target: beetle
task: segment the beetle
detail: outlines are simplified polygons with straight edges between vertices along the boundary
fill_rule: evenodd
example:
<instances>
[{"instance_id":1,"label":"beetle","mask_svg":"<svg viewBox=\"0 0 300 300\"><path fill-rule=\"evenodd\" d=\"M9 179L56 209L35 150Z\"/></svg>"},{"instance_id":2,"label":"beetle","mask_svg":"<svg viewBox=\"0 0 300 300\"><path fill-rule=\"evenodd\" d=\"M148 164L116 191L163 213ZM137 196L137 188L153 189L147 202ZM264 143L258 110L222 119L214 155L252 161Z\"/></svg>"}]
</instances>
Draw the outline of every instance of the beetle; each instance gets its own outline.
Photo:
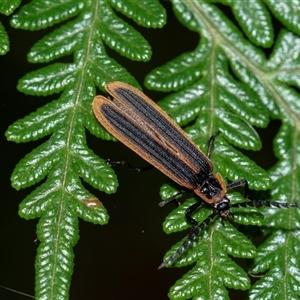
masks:
<instances>
[{"instance_id":1,"label":"beetle","mask_svg":"<svg viewBox=\"0 0 300 300\"><path fill-rule=\"evenodd\" d=\"M175 252L160 265L159 269L171 264L176 258L180 256L204 228L217 216L226 219L230 214L230 207L258 207L265 206L286 207L298 207L300 203L286 203L252 200L248 195L248 182L244 179L240 179L227 185L223 179L220 173L213 173L213 165L210 159L214 141L221 131L216 132L209 140L206 156L178 125L174 120L142 92L128 84L116 81L107 83L105 87L111 99L101 96L96 96L92 104L94 115L104 128L120 141L183 188L179 193L164 201L160 202L160 206L177 199L188 190L193 191L198 197L198 201L189 207L185 212L186 219L191 224L192 228L185 241ZM230 200L226 195L228 189L244 186L243 196L247 199L243 202L231 205ZM200 224L192 217L192 213L205 203L212 206L213 212Z\"/></svg>"}]
</instances>

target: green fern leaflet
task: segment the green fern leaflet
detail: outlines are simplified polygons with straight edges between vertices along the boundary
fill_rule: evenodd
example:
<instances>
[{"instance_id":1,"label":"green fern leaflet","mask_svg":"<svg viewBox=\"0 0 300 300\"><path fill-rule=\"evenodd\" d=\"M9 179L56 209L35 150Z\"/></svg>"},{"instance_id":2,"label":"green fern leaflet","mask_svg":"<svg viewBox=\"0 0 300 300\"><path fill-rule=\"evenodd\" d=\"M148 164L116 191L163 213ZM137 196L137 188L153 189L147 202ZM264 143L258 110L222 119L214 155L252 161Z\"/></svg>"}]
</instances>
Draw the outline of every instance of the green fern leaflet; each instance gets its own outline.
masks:
<instances>
[{"instance_id":1,"label":"green fern leaflet","mask_svg":"<svg viewBox=\"0 0 300 300\"><path fill-rule=\"evenodd\" d=\"M15 9L20 5L21 1L22 0L11 0L9 1L1 1L0 4L0 13L8 16L8 15L12 14ZM0 21L0 55L2 55L6 54L9 50L10 47L9 42L9 38L7 33L4 27Z\"/></svg>"}]
</instances>

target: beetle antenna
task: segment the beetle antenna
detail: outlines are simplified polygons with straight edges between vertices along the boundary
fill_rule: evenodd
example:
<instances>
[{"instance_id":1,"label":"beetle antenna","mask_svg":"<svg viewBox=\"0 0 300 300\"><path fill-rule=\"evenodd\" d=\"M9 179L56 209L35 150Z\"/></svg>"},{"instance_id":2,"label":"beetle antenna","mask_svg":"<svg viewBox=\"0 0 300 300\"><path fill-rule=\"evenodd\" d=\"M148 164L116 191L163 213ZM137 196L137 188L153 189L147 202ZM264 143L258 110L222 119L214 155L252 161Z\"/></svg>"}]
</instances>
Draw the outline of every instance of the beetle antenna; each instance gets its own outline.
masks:
<instances>
[{"instance_id":1,"label":"beetle antenna","mask_svg":"<svg viewBox=\"0 0 300 300\"><path fill-rule=\"evenodd\" d=\"M161 269L167 265L170 264L184 252L192 242L199 234L199 232L203 230L218 214L218 212L214 212L208 216L202 223L196 226L192 227L192 228L186 239L182 245L168 258L164 261L161 264L158 268L158 270Z\"/></svg>"},{"instance_id":2,"label":"beetle antenna","mask_svg":"<svg viewBox=\"0 0 300 300\"><path fill-rule=\"evenodd\" d=\"M266 206L269 207L285 208L298 207L300 207L300 202L287 203L274 201L266 201L254 200L247 198L250 200L248 201L231 205L231 209L233 207L257 207L257 208Z\"/></svg>"}]
</instances>

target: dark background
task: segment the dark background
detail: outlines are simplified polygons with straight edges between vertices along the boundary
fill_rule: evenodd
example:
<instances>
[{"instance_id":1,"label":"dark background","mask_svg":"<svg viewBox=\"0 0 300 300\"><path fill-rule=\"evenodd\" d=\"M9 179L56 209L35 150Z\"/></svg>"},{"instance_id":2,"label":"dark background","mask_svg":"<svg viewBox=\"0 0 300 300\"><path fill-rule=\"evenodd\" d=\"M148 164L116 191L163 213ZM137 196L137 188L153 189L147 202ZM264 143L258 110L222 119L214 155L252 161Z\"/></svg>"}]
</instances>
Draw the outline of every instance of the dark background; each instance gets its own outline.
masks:
<instances>
[{"instance_id":1,"label":"dark background","mask_svg":"<svg viewBox=\"0 0 300 300\"><path fill-rule=\"evenodd\" d=\"M158 193L161 185L168 179L158 171L153 170L139 174L120 167L115 169L119 179L119 188L115 195L107 195L88 187L104 204L110 216L110 220L107 226L97 226L80 220L80 239L75 248L75 264L70 293L70 299L104 299L108 300L125 299L167 299L168 289L190 268L156 270L167 250L186 233L167 235L162 231L162 221L173 208L172 204L160 209L157 204L161 200ZM1 20L9 34L11 50L4 56L0 57L1 125L1 194L0 277L0 284L33 295L34 293L34 263L37 246L34 242L37 220L26 221L18 216L18 205L36 186L19 191L14 190L10 184L10 176L17 162L46 139L24 144L18 144L6 141L4 133L9 125L59 96L43 97L26 96L16 90L17 81L27 73L42 66L27 63L26 55L34 43L52 29L34 32L12 29L9 24L10 17L0 16ZM142 28L122 16L127 21L139 29L153 48L152 60L147 63L130 61L107 49L110 55L129 70L141 84L149 71L184 52L193 50L198 43L199 38L198 34L190 32L176 20L171 9L171 4L167 2L162 3L168 11L168 23L164 28L155 30ZM131 151L119 143L106 142L95 138L87 133L88 144L100 157L116 160L126 160L136 166L141 166L146 164ZM266 129L258 131L263 139L263 151L250 154L263 168L272 167L276 159L271 154L272 140L279 127L280 122L274 122ZM26 299L26 297L0 288L0 298L4 300L9 299ZM165 95L144 89L146 93L156 101ZM242 299L246 293L230 291L232 299ZM61 61L73 61L71 56Z\"/></svg>"}]
</instances>

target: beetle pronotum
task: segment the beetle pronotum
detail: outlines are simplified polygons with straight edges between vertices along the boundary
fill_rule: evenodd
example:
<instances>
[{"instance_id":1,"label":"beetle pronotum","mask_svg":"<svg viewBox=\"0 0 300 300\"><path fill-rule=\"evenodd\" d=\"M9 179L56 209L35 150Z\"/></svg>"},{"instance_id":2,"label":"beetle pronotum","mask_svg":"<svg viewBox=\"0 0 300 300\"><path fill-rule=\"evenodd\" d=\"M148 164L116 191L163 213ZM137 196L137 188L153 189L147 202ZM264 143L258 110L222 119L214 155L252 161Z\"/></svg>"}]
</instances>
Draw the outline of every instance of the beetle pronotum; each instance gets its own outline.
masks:
<instances>
[{"instance_id":1,"label":"beetle pronotum","mask_svg":"<svg viewBox=\"0 0 300 300\"><path fill-rule=\"evenodd\" d=\"M184 243L179 247L175 253L168 258L160 265L159 269L172 263L188 246L205 226L217 216L225 219L229 216L231 207L258 207L265 206L286 207L299 207L300 203L286 203L251 200L247 195L248 183L244 178L226 185L220 173L214 174L212 162L209 158L211 153L214 140L219 133L214 134L209 141L208 152L206 156L185 133L165 112L143 93L130 85L120 82L110 82L105 85L106 90L112 98L110 99L100 96L95 97L93 103L93 110L96 117L103 127L120 141L175 182L184 188L193 191L198 197L198 201L187 209L185 213L187 221L193 226ZM243 194L247 201L230 205L230 199L226 197L227 190L245 185ZM213 212L200 224L190 215L205 203L212 206ZM160 207L186 192L183 190L174 196L160 203Z\"/></svg>"}]
</instances>

